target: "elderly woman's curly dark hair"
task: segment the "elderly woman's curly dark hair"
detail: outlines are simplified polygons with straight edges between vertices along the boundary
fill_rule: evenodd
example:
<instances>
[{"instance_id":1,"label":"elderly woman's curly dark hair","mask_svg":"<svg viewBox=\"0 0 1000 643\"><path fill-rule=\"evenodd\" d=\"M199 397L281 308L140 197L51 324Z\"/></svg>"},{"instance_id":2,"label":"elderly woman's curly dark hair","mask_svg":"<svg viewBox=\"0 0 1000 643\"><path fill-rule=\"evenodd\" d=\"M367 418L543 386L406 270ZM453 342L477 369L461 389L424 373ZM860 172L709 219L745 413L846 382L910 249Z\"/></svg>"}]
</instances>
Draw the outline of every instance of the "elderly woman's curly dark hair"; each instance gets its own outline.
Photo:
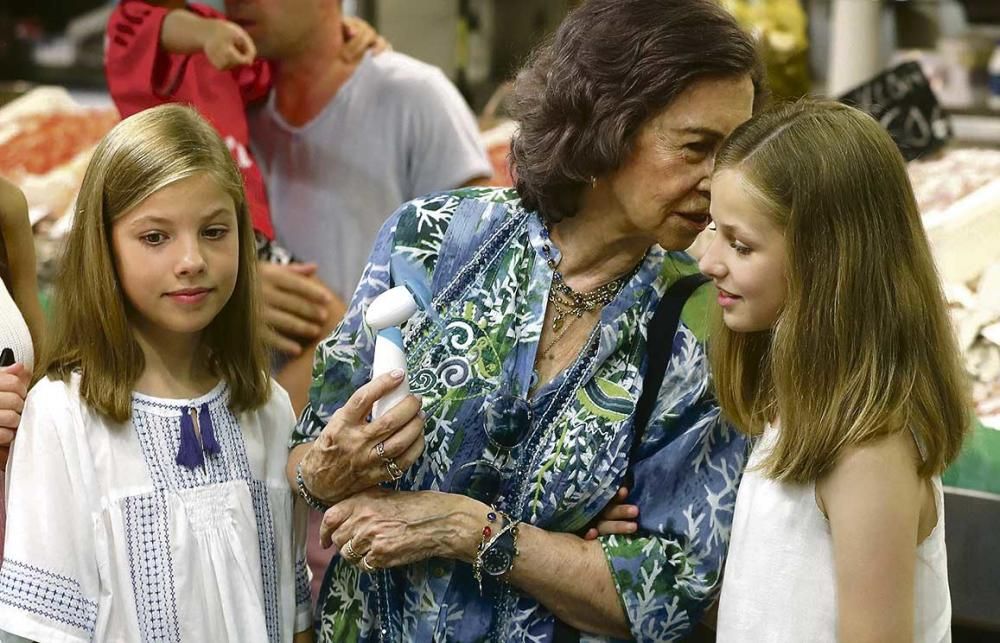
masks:
<instances>
[{"instance_id":1,"label":"elderly woman's curly dark hair","mask_svg":"<svg viewBox=\"0 0 1000 643\"><path fill-rule=\"evenodd\" d=\"M568 15L554 36L536 50L515 80L512 109L520 128L512 143L511 162L515 172L517 190L526 209L538 211L547 221L557 221L576 213L581 190L595 178L621 167L641 126L664 109L691 84L703 78L751 76L755 90L755 107L763 100L763 70L753 41L715 0L589 0Z\"/></svg>"}]
</instances>

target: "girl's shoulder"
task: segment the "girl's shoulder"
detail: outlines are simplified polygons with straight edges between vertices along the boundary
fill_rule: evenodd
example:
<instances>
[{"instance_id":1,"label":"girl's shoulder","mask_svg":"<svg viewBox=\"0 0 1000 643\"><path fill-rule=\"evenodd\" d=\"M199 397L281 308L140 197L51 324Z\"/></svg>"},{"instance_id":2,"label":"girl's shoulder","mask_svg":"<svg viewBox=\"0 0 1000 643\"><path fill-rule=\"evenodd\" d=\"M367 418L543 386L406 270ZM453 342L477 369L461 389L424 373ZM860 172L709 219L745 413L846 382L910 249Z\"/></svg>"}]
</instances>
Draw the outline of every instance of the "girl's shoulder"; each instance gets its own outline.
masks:
<instances>
[{"instance_id":1,"label":"girl's shoulder","mask_svg":"<svg viewBox=\"0 0 1000 643\"><path fill-rule=\"evenodd\" d=\"M81 403L79 392L79 373L73 373L69 378L65 380L49 375L44 376L33 385L28 392L25 403L26 409L29 404L49 406L68 409L70 405L77 405Z\"/></svg>"},{"instance_id":2,"label":"girl's shoulder","mask_svg":"<svg viewBox=\"0 0 1000 643\"><path fill-rule=\"evenodd\" d=\"M267 400L261 405L255 408L243 411L236 416L241 423L251 417L264 426L278 425L283 426L295 423L296 418L288 392L271 376L269 382L269 394Z\"/></svg>"},{"instance_id":3,"label":"girl's shoulder","mask_svg":"<svg viewBox=\"0 0 1000 643\"><path fill-rule=\"evenodd\" d=\"M270 386L270 394L267 401L259 410L259 412L272 416L277 420L282 421L286 421L290 417L293 424L295 420L295 415L289 395L277 380L272 377L269 378Z\"/></svg>"},{"instance_id":4,"label":"girl's shoulder","mask_svg":"<svg viewBox=\"0 0 1000 643\"><path fill-rule=\"evenodd\" d=\"M924 483L917 472L922 459L913 435L909 430L903 429L861 444L850 445L841 450L835 463L816 483L816 496L825 514L832 504L847 508L858 507L857 498L864 497L868 503L879 503L890 505L900 502L918 503Z\"/></svg>"},{"instance_id":5,"label":"girl's shoulder","mask_svg":"<svg viewBox=\"0 0 1000 643\"><path fill-rule=\"evenodd\" d=\"M844 447L839 453L836 461L826 477L838 475L894 475L898 473L917 475L917 470L922 460L921 454L913 434L908 429L901 429L859 444L852 444Z\"/></svg>"},{"instance_id":6,"label":"girl's shoulder","mask_svg":"<svg viewBox=\"0 0 1000 643\"><path fill-rule=\"evenodd\" d=\"M79 375L74 373L67 381L48 375L39 380L27 393L22 414L20 432L27 429L51 431L61 434L72 434L77 432L77 428L87 414L87 409L79 394Z\"/></svg>"}]
</instances>

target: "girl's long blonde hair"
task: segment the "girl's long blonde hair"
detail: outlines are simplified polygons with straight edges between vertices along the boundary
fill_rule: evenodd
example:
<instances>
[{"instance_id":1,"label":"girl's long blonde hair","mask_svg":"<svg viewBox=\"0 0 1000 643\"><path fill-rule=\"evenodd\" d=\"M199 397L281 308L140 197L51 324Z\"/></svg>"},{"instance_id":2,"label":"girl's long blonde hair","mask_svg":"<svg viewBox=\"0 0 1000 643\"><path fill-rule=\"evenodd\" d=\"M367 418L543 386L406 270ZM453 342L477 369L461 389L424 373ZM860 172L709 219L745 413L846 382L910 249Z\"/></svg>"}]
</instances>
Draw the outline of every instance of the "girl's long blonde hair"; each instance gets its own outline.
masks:
<instances>
[{"instance_id":1,"label":"girl's long blonde hair","mask_svg":"<svg viewBox=\"0 0 1000 643\"><path fill-rule=\"evenodd\" d=\"M936 270L902 157L884 129L867 114L833 101L809 101L775 107L737 128L719 151L715 171L739 171L759 205L783 229L786 247L787 299L774 328L760 333L735 333L720 323L712 337L710 352L719 401L724 413L745 432L758 435L766 423L780 417L781 428L776 445L761 467L770 478L798 482L814 481L828 471L846 447L860 445L895 432L912 429L925 456L918 472L924 477L938 474L956 457L970 421L966 383Z\"/></svg>"},{"instance_id":2,"label":"girl's long blonde hair","mask_svg":"<svg viewBox=\"0 0 1000 643\"><path fill-rule=\"evenodd\" d=\"M203 333L203 345L207 349L211 367L230 387L230 408L235 412L261 406L269 397L268 361L262 333L256 266L256 245L240 174L225 144L214 130L192 109L176 105L164 105L135 114L112 129L97 146L86 172L76 206L75 216L57 275L51 337L39 371L66 381L75 370L81 374L80 395L89 406L115 421L124 422L130 417L133 388L145 365L142 350L133 336L128 317L129 306L123 295L112 254L111 224L165 186L201 173L209 174L234 201L238 220L239 262L235 289L230 299Z\"/></svg>"}]
</instances>

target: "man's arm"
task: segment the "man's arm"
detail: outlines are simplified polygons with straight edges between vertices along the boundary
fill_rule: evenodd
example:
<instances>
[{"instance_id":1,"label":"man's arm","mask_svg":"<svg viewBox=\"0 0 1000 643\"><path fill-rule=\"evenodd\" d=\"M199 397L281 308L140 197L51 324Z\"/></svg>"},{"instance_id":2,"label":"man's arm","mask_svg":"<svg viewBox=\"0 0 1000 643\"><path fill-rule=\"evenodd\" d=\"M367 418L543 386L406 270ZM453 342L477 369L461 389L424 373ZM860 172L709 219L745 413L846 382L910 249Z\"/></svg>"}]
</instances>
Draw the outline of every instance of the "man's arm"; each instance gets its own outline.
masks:
<instances>
[{"instance_id":1,"label":"man's arm","mask_svg":"<svg viewBox=\"0 0 1000 643\"><path fill-rule=\"evenodd\" d=\"M337 309L336 296L314 277L316 264L300 264L280 265L262 261L257 264L260 278L265 321L268 328L265 338L272 347L287 354L295 356L302 354L305 347L313 344L322 337L332 310Z\"/></svg>"}]
</instances>

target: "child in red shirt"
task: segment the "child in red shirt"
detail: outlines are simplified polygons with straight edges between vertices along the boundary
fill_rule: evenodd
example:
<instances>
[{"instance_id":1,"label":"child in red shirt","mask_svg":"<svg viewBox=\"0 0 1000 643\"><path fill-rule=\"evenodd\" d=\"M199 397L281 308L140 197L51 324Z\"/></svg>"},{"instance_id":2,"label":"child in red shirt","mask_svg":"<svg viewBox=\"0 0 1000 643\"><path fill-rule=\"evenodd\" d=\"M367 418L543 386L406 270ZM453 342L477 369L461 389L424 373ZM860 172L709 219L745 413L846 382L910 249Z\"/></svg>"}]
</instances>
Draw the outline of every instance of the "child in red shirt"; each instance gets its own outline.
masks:
<instances>
[{"instance_id":1,"label":"child in red shirt","mask_svg":"<svg viewBox=\"0 0 1000 643\"><path fill-rule=\"evenodd\" d=\"M217 130L229 148L242 174L254 229L270 241L274 236L263 177L249 149L249 136L245 111L248 105L267 96L272 81L268 62L256 59L256 50L251 38L237 25L226 20L224 15L205 5L174 0L163 1L123 0L113 10L107 26L105 68L110 94L123 118L168 101L192 105Z\"/></svg>"}]
</instances>

